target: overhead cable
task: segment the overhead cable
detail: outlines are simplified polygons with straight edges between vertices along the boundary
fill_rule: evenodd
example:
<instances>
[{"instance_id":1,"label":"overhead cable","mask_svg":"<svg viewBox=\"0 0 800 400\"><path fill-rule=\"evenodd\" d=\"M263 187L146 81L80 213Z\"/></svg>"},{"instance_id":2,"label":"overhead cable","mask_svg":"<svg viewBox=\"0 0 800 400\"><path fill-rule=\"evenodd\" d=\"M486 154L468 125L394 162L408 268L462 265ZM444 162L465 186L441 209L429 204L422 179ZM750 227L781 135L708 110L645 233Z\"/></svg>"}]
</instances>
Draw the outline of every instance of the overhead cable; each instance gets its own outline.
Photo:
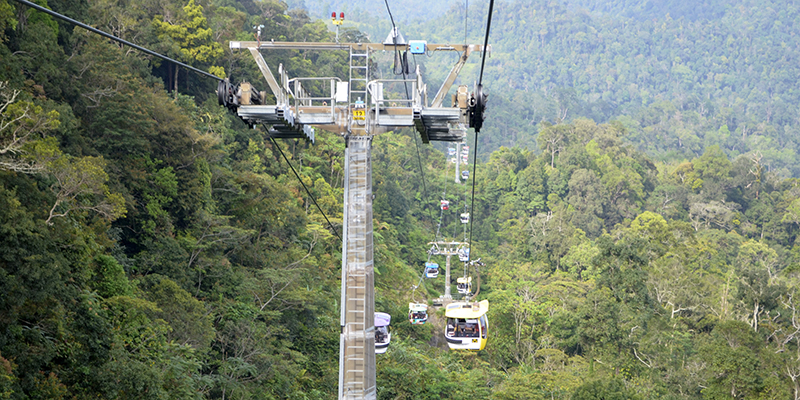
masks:
<instances>
[{"instance_id":1,"label":"overhead cable","mask_svg":"<svg viewBox=\"0 0 800 400\"><path fill-rule=\"evenodd\" d=\"M385 0L386 7L389 14L391 22L394 30L396 27L392 14L389 7L388 0Z\"/></svg>"},{"instance_id":2,"label":"overhead cable","mask_svg":"<svg viewBox=\"0 0 800 400\"><path fill-rule=\"evenodd\" d=\"M440 230L442 225L444 213L444 209L445 207L442 203L443 201L447 201L447 180L445 180L444 190L442 197L442 201L440 201L440 215L435 236L433 241L440 241ZM445 176L448 172L447 167L445 167ZM448 207L449 210L449 202Z\"/></svg>"},{"instance_id":3,"label":"overhead cable","mask_svg":"<svg viewBox=\"0 0 800 400\"><path fill-rule=\"evenodd\" d=\"M417 142L417 134L412 134L417 152L418 164L420 170L423 186L423 200L424 202L423 207L428 209L429 217L432 222L434 220L429 203L426 208L424 203L428 203L427 188L424 170L422 167L419 146Z\"/></svg>"},{"instance_id":4,"label":"overhead cable","mask_svg":"<svg viewBox=\"0 0 800 400\"><path fill-rule=\"evenodd\" d=\"M418 164L422 180L423 190L423 208L428 208L429 218L433 221L434 219L430 207L426 207L426 203L428 203L427 188L424 170L422 167L421 158L419 147L417 140L417 135L413 135L418 160ZM387 0L384 1L392 24L394 44L397 44L397 37L396 26ZM401 65L400 69L403 76L403 81L406 93L406 99L410 99L410 96L406 80L406 65ZM395 46L396 59L399 59L398 52L397 46ZM402 64L402 59L397 63Z\"/></svg>"},{"instance_id":5,"label":"overhead cable","mask_svg":"<svg viewBox=\"0 0 800 400\"><path fill-rule=\"evenodd\" d=\"M303 187L309 196L316 207L323 216L329 225L330 228L340 241L342 241L342 239L338 232L329 220L327 216L318 204L316 200L304 183L298 173L293 166L281 148L277 143L272 137L268 135L270 139L273 144L279 151L282 156L293 172L296 177Z\"/></svg>"},{"instance_id":6,"label":"overhead cable","mask_svg":"<svg viewBox=\"0 0 800 400\"><path fill-rule=\"evenodd\" d=\"M487 22L487 26L485 34L485 40L483 48L482 57L481 67L479 79L479 85L482 84L482 80L484 69L485 60L487 51L491 23L494 0L490 0L488 17Z\"/></svg>"},{"instance_id":7,"label":"overhead cable","mask_svg":"<svg viewBox=\"0 0 800 400\"><path fill-rule=\"evenodd\" d=\"M197 73L216 80L219 81L223 81L223 78L217 76L158 53L127 41L123 39L102 31L78 21L26 0L13 0L62 20L78 26L105 37L116 41L148 54L183 67Z\"/></svg>"},{"instance_id":8,"label":"overhead cable","mask_svg":"<svg viewBox=\"0 0 800 400\"><path fill-rule=\"evenodd\" d=\"M482 81L489 36L493 9L494 0L490 0L489 9L487 20L487 26L485 34L485 38L482 56L481 66L478 87L482 87ZM477 173L478 136L479 132L476 130L474 141L473 169L472 174L472 201L471 210L473 214L477 213L474 207L475 197L475 184ZM473 222L475 219L475 214L470 219L469 239L470 247L472 242Z\"/></svg>"},{"instance_id":9,"label":"overhead cable","mask_svg":"<svg viewBox=\"0 0 800 400\"><path fill-rule=\"evenodd\" d=\"M467 44L468 22L468 9L469 5L468 0L465 0L465 26L464 43L465 47Z\"/></svg>"},{"instance_id":10,"label":"overhead cable","mask_svg":"<svg viewBox=\"0 0 800 400\"><path fill-rule=\"evenodd\" d=\"M477 139L478 135L477 131L475 135L474 146L473 162L472 179L472 196L470 209L472 214L469 220L470 227L469 228L469 238L470 248L472 245L472 241L473 223L477 215L476 211L474 207L475 199L475 184L477 172L477 167L478 141ZM473 254L470 249L470 258Z\"/></svg>"}]
</instances>

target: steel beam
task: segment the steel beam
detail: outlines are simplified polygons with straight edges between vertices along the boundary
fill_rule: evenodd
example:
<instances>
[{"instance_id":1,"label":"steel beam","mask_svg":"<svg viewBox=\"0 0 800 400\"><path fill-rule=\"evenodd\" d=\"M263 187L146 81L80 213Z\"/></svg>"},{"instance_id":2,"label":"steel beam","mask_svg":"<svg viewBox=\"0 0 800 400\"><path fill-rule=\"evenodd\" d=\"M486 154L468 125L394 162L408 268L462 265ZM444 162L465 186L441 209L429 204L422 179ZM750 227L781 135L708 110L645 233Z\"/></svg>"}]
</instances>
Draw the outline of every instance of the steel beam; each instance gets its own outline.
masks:
<instances>
[{"instance_id":1,"label":"steel beam","mask_svg":"<svg viewBox=\"0 0 800 400\"><path fill-rule=\"evenodd\" d=\"M326 99L308 96L300 83L295 81L295 91L290 90L288 74L279 64L277 81L261 54L260 50L339 50L351 52L351 57L358 52L382 51L408 50L408 45L370 43L291 42L259 41L231 41L230 49L249 49L276 98L278 105L238 106L238 115L246 121L270 124L269 134L274 137L306 137L313 141L313 126L346 135L343 244L340 325L339 400L373 400L377 398L374 334L374 283L372 205L371 145L372 135L402 126L416 126L426 144L430 140L460 141L464 138L466 120L463 109L440 107L447 93L471 52L491 51L491 46L456 44L427 44L428 51L455 51L463 53L434 99L434 107L427 107L427 89L417 68L416 79L412 82L413 94L408 107L397 107L391 99L373 103L367 98L368 76L364 90L364 126L350 124L356 105L348 95L347 105L337 104L333 83L330 104L318 104ZM448 255L447 270L448 282L446 297L450 298L449 277L450 255L457 255L457 250L468 244L457 242L440 242L445 252L431 253ZM349 95L355 91L351 77L348 87ZM355 66L351 61L350 68L365 68L368 72L368 64Z\"/></svg>"},{"instance_id":2,"label":"steel beam","mask_svg":"<svg viewBox=\"0 0 800 400\"><path fill-rule=\"evenodd\" d=\"M285 93L281 89L277 81L272 74L268 65L259 51L255 48L249 48L251 54L254 58L261 72L268 84L278 104L285 104Z\"/></svg>"},{"instance_id":3,"label":"steel beam","mask_svg":"<svg viewBox=\"0 0 800 400\"><path fill-rule=\"evenodd\" d=\"M324 42L290 42L268 41L254 42L256 41L231 41L229 45L230 49L248 49L252 48L261 50L272 49L297 50L364 50L385 50L389 51L400 50L408 50L408 45L396 45L377 43L346 43ZM483 49L483 45L475 44L463 45L465 44L427 44L428 51L449 51L466 52L467 57L473 52L481 52ZM488 51L491 52L491 46L487 46Z\"/></svg>"},{"instance_id":4,"label":"steel beam","mask_svg":"<svg viewBox=\"0 0 800 400\"><path fill-rule=\"evenodd\" d=\"M372 209L371 137L348 135L346 139L345 160L345 198L342 279L342 289L339 380L339 400L372 400L377 398L374 333L374 275L373 252Z\"/></svg>"},{"instance_id":5,"label":"steel beam","mask_svg":"<svg viewBox=\"0 0 800 400\"><path fill-rule=\"evenodd\" d=\"M466 53L461 56L454 66L452 68L447 78L440 88L435 97L431 105L432 108L441 108L444 98L447 94L456 78L460 72L462 68L466 62L468 57Z\"/></svg>"}]
</instances>

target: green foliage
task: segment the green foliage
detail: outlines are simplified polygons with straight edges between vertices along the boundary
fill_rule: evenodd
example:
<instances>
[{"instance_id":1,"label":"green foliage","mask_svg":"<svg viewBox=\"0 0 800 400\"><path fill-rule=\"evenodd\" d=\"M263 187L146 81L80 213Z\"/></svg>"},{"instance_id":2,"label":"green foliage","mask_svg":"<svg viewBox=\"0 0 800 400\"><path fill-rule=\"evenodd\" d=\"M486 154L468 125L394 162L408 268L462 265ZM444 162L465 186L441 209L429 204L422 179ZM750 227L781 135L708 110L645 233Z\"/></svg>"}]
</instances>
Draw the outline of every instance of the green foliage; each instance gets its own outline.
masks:
<instances>
[{"instance_id":1,"label":"green foliage","mask_svg":"<svg viewBox=\"0 0 800 400\"><path fill-rule=\"evenodd\" d=\"M183 13L178 21L172 23L165 21L163 16L157 15L153 22L161 39L172 40L178 46L179 52L183 61L190 61L209 62L223 54L220 44L212 41L212 31L207 27L207 21L203 14L203 7L192 0L183 8Z\"/></svg>"},{"instance_id":2,"label":"green foliage","mask_svg":"<svg viewBox=\"0 0 800 400\"><path fill-rule=\"evenodd\" d=\"M578 368L573 370L572 366L562 369L551 370L548 364L541 372L526 373L523 368L515 372L503 384L499 390L493 392L492 399L503 400L517 399L534 400L541 400L559 397L563 398L568 396L580 382L576 375L581 372ZM541 354L546 363L559 358L557 354L543 350ZM553 355L544 355L549 352Z\"/></svg>"},{"instance_id":3,"label":"green foliage","mask_svg":"<svg viewBox=\"0 0 800 400\"><path fill-rule=\"evenodd\" d=\"M156 15L153 19L153 25L158 38L171 55L177 56L179 60L188 63L197 63L208 64L217 60L223 53L221 44L214 40L212 29L208 28L207 18L203 14L204 8L193 0L189 1L176 16L166 15ZM178 78L178 70L176 66L170 66L175 72L172 81L175 92L177 92ZM224 68L219 66L212 66L211 70L224 76Z\"/></svg>"},{"instance_id":4,"label":"green foliage","mask_svg":"<svg viewBox=\"0 0 800 400\"><path fill-rule=\"evenodd\" d=\"M145 292L144 297L158 305L158 310L154 315L170 324L171 331L167 338L182 345L188 345L201 350L207 348L214 337L214 332L211 319L202 303L180 287L173 281L168 278L152 273L143 279L140 288Z\"/></svg>"},{"instance_id":5,"label":"green foliage","mask_svg":"<svg viewBox=\"0 0 800 400\"><path fill-rule=\"evenodd\" d=\"M7 28L16 29L18 22L14 16L14 10L9 3L5 0L0 3L0 43L6 40L5 32Z\"/></svg>"},{"instance_id":6,"label":"green foliage","mask_svg":"<svg viewBox=\"0 0 800 400\"><path fill-rule=\"evenodd\" d=\"M581 400L599 399L618 400L628 399L632 400L641 398L635 394L635 392L626 388L624 382L617 379L607 380L598 380L587 383L577 388L572 394L572 399Z\"/></svg>"},{"instance_id":7,"label":"green foliage","mask_svg":"<svg viewBox=\"0 0 800 400\"><path fill-rule=\"evenodd\" d=\"M98 255L96 259L97 268L96 277L93 285L101 296L107 298L118 296L123 296L130 295L132 291L132 287L122 266L113 257L106 255Z\"/></svg>"},{"instance_id":8,"label":"green foliage","mask_svg":"<svg viewBox=\"0 0 800 400\"><path fill-rule=\"evenodd\" d=\"M76 159L67 155L61 154L56 148L52 158L45 163L46 170L54 179L51 189L55 195L56 199L45 222L51 225L51 220L56 217L66 217L71 211L82 210L93 211L112 221L125 215L126 211L124 198L120 194L111 193L106 183L109 178L105 171L106 161L101 157L83 157ZM42 154L41 150L36 152Z\"/></svg>"},{"instance_id":9,"label":"green foliage","mask_svg":"<svg viewBox=\"0 0 800 400\"><path fill-rule=\"evenodd\" d=\"M798 38L785 28L796 23L800 9L789 1L767 0L739 2L709 1L691 6L679 1L535 1L506 1L493 17L493 24L502 28L491 33L492 57L487 59L484 74L485 89L491 94L486 126L479 150L484 159L501 147L521 146L550 153L558 148L542 144L552 139L546 131L543 139L533 127L543 122L558 123L588 118L602 123L618 119L631 131L624 139L657 160L679 161L700 156L708 147L716 145L731 158L758 151L782 177L796 176L798 145L793 107L800 93L792 83L798 72L797 54L784 50L796 47ZM483 30L470 28L484 26L487 3L472 3L466 11L463 2L451 2L446 10L427 7L423 17L410 1L392 6L396 19L409 18L400 30L432 43L483 43ZM348 20L378 42L392 28L382 10L347 3ZM418 62L424 66L425 81L438 87L452 63L452 57L438 55ZM325 12L338 10L332 3L319 0L298 1L317 17L326 17ZM472 58L459 77L462 84L472 85L481 61Z\"/></svg>"},{"instance_id":10,"label":"green foliage","mask_svg":"<svg viewBox=\"0 0 800 400\"><path fill-rule=\"evenodd\" d=\"M4 358L0 354L0 398L6 399L10 399L13 392L14 394L13 385L17 379L13 374L14 366L10 361Z\"/></svg>"},{"instance_id":11,"label":"green foliage","mask_svg":"<svg viewBox=\"0 0 800 400\"><path fill-rule=\"evenodd\" d=\"M373 143L375 306L393 315L393 346L378 359L378 398L424 399L681 398L788 398L800 392L797 336L800 194L796 179L787 179L796 169L796 119L789 106L797 94L791 80L796 37L785 34L798 13L794 5L746 2L742 7L698 7L697 18L672 0L647 8L636 2L573 2L605 14L564 7L560 2L511 2L500 8L486 75L492 98L476 172L471 251L488 265L467 272L481 282L479 297L491 300L489 342L482 353L450 352L441 338L441 310L432 310L429 324L414 327L404 322L408 301L427 301L441 294L442 279L419 281L431 237L461 240L465 228L458 220L468 188L453 183L452 167L438 146L415 146L414 132L404 130L377 135ZM178 70L37 13L0 0L0 66L2 113L0 152L0 383L1 398L254 398L277 399L334 398L338 373L341 243L262 131L250 129L215 103L211 85L194 76L179 77L187 95L175 92ZM227 40L251 40L251 26L263 24L262 39L324 41L333 38L325 24L278 1L135 2L103 1L89 3L52 1L53 7L123 37L221 74L217 61L234 77L261 83L260 73L247 54L225 51ZM279 142L329 220L341 232L344 143L339 137L320 132L316 144ZM291 51L265 55L271 64L283 63L293 76L346 76L346 55ZM433 56L422 65L427 83L440 81L447 68ZM415 30L423 38L433 25L449 43L455 28L442 19ZM486 6L473 4L468 22L483 21ZM366 33L345 28L342 38L365 41ZM384 36L389 24L381 18L370 27ZM467 17L458 5L446 12L445 18ZM451 213L438 210L438 198L451 200ZM476 65L468 64L461 75L469 77Z\"/></svg>"},{"instance_id":12,"label":"green foliage","mask_svg":"<svg viewBox=\"0 0 800 400\"><path fill-rule=\"evenodd\" d=\"M704 397L713 399L724 398L755 398L762 394L771 399L776 393L774 392L767 395L772 389L765 385L770 381L774 384L780 382L767 379L769 375L762 367L769 364L771 355L763 354L764 350L759 345L760 341L749 327L744 323L737 321L729 321L715 327L709 342L701 348L701 354L708 360L710 373L709 386L703 390Z\"/></svg>"},{"instance_id":13,"label":"green foliage","mask_svg":"<svg viewBox=\"0 0 800 400\"><path fill-rule=\"evenodd\" d=\"M46 111L40 106L30 101L21 100L20 96L26 94L19 90L8 88L8 82L0 82L0 168L7 170L29 173L41 172L44 168L44 163L52 151L41 151L40 147L45 144L41 142L41 137L48 132L58 128L60 123L58 111L54 110ZM49 147L54 147L51 141Z\"/></svg>"}]
</instances>

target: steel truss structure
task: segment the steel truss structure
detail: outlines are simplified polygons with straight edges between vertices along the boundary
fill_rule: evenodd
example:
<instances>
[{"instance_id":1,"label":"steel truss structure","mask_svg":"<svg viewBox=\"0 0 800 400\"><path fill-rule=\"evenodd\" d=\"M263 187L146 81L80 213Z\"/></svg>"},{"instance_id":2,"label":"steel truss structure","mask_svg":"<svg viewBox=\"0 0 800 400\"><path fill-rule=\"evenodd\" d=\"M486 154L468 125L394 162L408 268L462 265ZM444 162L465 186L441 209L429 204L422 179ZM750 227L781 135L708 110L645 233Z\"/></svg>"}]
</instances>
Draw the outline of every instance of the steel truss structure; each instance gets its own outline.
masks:
<instances>
[{"instance_id":1,"label":"steel truss structure","mask_svg":"<svg viewBox=\"0 0 800 400\"><path fill-rule=\"evenodd\" d=\"M442 85L429 103L427 87L417 67L412 79L372 79L370 57L376 51L407 52L410 45L396 38L387 43L274 42L230 42L230 48L246 50L251 53L269 88L269 92L256 90L246 81L233 86L227 79L220 83L217 92L219 101L251 126L264 125L272 138L300 138L313 142L316 128L342 135L346 140L345 163L344 226L342 267L339 399L377 399L374 339L374 272L373 259L371 142L374 135L404 127L412 127L419 133L424 144L433 141L449 141L460 142L465 138L467 128L482 122L484 97L478 88L472 93L462 84L445 107L445 99L458 74L472 53L485 51L482 45L427 44L427 51L453 51L462 53ZM260 52L273 50L347 51L349 55L349 75L347 80L337 77L291 77L281 63L277 68L277 79ZM386 99L383 88L392 85L411 86L410 98Z\"/></svg>"}]
</instances>

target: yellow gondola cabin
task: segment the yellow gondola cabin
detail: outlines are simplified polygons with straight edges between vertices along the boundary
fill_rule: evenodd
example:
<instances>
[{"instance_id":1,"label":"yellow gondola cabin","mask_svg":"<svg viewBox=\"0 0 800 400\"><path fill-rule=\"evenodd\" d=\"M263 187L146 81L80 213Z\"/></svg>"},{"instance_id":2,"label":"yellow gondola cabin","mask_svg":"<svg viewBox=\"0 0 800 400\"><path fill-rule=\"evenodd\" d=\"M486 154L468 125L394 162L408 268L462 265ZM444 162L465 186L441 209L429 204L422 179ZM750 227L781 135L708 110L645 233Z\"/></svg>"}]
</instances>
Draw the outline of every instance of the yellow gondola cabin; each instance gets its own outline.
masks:
<instances>
[{"instance_id":1,"label":"yellow gondola cabin","mask_svg":"<svg viewBox=\"0 0 800 400\"><path fill-rule=\"evenodd\" d=\"M445 337L450 349L478 351L483 350L488 340L488 320L486 316L489 305L488 299L480 302L455 302L448 305L445 314L447 321L445 331Z\"/></svg>"},{"instance_id":2,"label":"yellow gondola cabin","mask_svg":"<svg viewBox=\"0 0 800 400\"><path fill-rule=\"evenodd\" d=\"M470 276L468 277L461 277L457 278L457 289L458 293L462 294L466 294L471 292L472 290L472 277Z\"/></svg>"}]
</instances>

